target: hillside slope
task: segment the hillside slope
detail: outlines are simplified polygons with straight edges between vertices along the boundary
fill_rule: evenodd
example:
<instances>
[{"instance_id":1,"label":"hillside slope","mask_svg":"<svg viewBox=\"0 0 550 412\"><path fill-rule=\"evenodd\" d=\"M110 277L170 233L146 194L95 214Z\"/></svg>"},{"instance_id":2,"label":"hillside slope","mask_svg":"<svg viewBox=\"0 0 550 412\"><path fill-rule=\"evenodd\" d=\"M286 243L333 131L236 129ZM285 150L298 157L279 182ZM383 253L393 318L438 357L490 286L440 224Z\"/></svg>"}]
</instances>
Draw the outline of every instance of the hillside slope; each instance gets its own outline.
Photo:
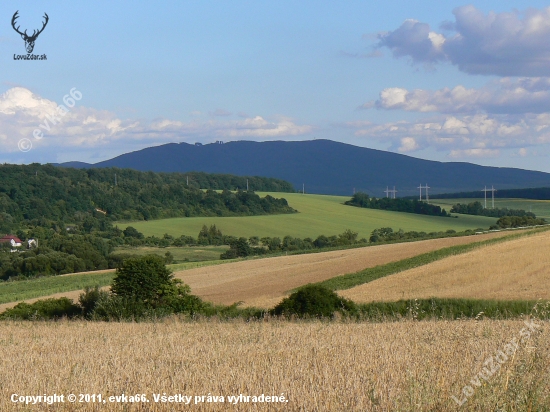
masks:
<instances>
[{"instance_id":1,"label":"hillside slope","mask_svg":"<svg viewBox=\"0 0 550 412\"><path fill-rule=\"evenodd\" d=\"M110 167L129 168L145 171L181 172L196 171L274 177L292 182L299 191L305 183L305 190L310 193L350 195L354 191L364 191L377 197L384 196L385 186L396 186L399 196L417 194L419 184L429 184L431 193L436 193L479 190L488 184L500 189L550 186L550 174L541 172L510 168L485 167L469 163L451 162L446 163L419 159L408 156L326 140L288 142L282 141L258 142L240 141L223 144L192 145L185 143L173 143L144 149L126 154L92 165L73 162L64 165L72 167Z\"/></svg>"}]
</instances>

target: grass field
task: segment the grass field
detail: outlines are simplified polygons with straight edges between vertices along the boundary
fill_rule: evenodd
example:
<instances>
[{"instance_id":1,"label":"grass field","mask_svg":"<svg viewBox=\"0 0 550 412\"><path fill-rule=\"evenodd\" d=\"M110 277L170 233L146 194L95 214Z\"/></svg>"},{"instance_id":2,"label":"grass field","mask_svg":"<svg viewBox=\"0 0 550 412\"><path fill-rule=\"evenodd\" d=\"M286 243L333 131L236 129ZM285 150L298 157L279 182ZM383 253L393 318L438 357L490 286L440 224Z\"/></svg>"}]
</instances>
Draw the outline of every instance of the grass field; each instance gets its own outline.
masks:
<instances>
[{"instance_id":1,"label":"grass field","mask_svg":"<svg viewBox=\"0 0 550 412\"><path fill-rule=\"evenodd\" d=\"M118 223L119 227L132 226L147 236L154 235L161 237L166 233L176 236L184 234L196 237L202 226L215 224L224 234L236 236L283 237L287 235L304 238L308 237L315 238L320 235L337 235L349 228L359 233L359 238L363 237L368 238L374 229L382 227L391 227L396 230L434 232L452 229L459 231L478 228L487 228L497 221L493 218L462 215L458 218L448 218L366 209L342 205L349 197L291 193L257 193L262 196L269 194L275 197L285 197L290 206L301 212L296 214L241 217L204 217L176 218L126 223Z\"/></svg>"},{"instance_id":2,"label":"grass field","mask_svg":"<svg viewBox=\"0 0 550 412\"><path fill-rule=\"evenodd\" d=\"M445 258L421 267L411 269L339 292L340 295L358 302L383 301L394 301L402 299L408 299L436 297L445 298L467 298L504 300L527 299L550 299L550 232L545 232L480 248L458 255Z\"/></svg>"},{"instance_id":3,"label":"grass field","mask_svg":"<svg viewBox=\"0 0 550 412\"><path fill-rule=\"evenodd\" d=\"M53 276L46 277L21 281L5 282L0 282L0 304L35 298L73 290L81 290L87 287L92 287L97 285L102 286L110 284L114 275L114 270L108 271L100 271L89 273L75 275Z\"/></svg>"},{"instance_id":4,"label":"grass field","mask_svg":"<svg viewBox=\"0 0 550 412\"><path fill-rule=\"evenodd\" d=\"M528 211L532 211L538 217L544 218L550 221L550 200L539 200L523 199L505 198L503 199L495 198L495 208L522 209ZM430 203L438 205L449 211L452 205L459 203L466 204L478 201L483 205L484 203L484 198L474 199L431 199ZM490 208L492 207L490 196L487 200L487 207Z\"/></svg>"},{"instance_id":5,"label":"grass field","mask_svg":"<svg viewBox=\"0 0 550 412\"><path fill-rule=\"evenodd\" d=\"M221 246L188 247L168 247L164 248L150 247L141 247L137 248L125 247L118 247L113 254L132 254L142 256L142 255L155 254L164 257L167 252L169 252L173 255L174 263L180 263L185 261L194 262L217 260L219 260L221 254L228 250L229 246Z\"/></svg>"},{"instance_id":6,"label":"grass field","mask_svg":"<svg viewBox=\"0 0 550 412\"><path fill-rule=\"evenodd\" d=\"M226 322L210 321L188 322L171 318L155 323L43 322L0 322L2 357L0 410L113 411L163 411L186 410L209 411L355 411L451 411L461 410L492 411L544 411L550 407L550 330L548 322L536 321L530 336L520 340L520 334L526 327L522 320L494 321L408 321L381 323L300 322ZM69 403L30 405L26 406L10 402L10 395L56 394L102 394L104 399L110 396L145 394L149 403ZM496 357L502 361L494 375L479 380L479 386L472 381L495 356L513 339L519 343L513 355ZM289 402L228 404L228 396L249 396L268 395L283 396ZM179 394L191 396L191 404L155 403L153 394ZM195 396L224 396L224 403L195 403ZM452 396L464 400L464 386L471 386L471 394L460 409Z\"/></svg>"},{"instance_id":7,"label":"grass field","mask_svg":"<svg viewBox=\"0 0 550 412\"><path fill-rule=\"evenodd\" d=\"M110 285L114 276L114 269L110 270L80 273L58 276L52 276L22 281L4 282L0 282L0 312L15 305L19 301L33 302L39 298L52 297L56 298L66 296L76 301L82 290L88 286L99 286L101 287ZM213 261L189 262L167 265L171 270L178 271L197 268L212 265L224 264L230 262L226 260L211 260Z\"/></svg>"}]
</instances>

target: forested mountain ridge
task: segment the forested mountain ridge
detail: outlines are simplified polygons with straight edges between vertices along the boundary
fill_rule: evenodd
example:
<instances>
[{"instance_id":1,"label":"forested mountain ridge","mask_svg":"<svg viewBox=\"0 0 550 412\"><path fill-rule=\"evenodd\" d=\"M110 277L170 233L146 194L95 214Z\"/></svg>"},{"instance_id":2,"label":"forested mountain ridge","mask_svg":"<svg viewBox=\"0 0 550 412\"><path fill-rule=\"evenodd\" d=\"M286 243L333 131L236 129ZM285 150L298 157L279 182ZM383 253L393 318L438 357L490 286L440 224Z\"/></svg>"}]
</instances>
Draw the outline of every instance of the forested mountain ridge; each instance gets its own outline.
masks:
<instances>
[{"instance_id":1,"label":"forested mountain ridge","mask_svg":"<svg viewBox=\"0 0 550 412\"><path fill-rule=\"evenodd\" d=\"M300 192L304 183L306 193L349 195L360 191L376 197L383 197L385 188L396 186L398 196L417 195L419 184L430 185L430 194L479 190L486 186L494 185L498 190L511 188L550 187L550 173L512 168L482 166L463 162L443 162L420 159L405 155L378 150L327 140L318 139L309 141L237 141L220 144L193 145L186 143L172 143L131 152L92 165L83 163L71 162L66 166L99 168L108 167L121 167L144 171L175 172L201 171L211 173L228 173L236 175L255 175L273 177L291 182Z\"/></svg>"}]
</instances>

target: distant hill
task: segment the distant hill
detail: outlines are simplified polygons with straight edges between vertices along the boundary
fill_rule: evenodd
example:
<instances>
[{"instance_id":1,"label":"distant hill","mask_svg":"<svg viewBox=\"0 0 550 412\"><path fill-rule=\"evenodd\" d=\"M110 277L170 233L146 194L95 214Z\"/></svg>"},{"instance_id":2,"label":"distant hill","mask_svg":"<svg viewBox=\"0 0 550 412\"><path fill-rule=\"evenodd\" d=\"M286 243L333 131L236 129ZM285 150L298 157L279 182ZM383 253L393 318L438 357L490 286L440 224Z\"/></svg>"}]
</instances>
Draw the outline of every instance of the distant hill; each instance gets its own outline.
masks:
<instances>
[{"instance_id":1,"label":"distant hill","mask_svg":"<svg viewBox=\"0 0 550 412\"><path fill-rule=\"evenodd\" d=\"M494 185L496 189L540 187L550 186L550 173L511 168L486 167L464 162L442 162L423 160L400 154L360 147L328 140L287 142L283 141L257 142L241 141L219 144L193 145L185 143L174 143L148 148L118 156L112 159L91 165L78 162L65 163L60 166L81 168L86 167L100 168L107 167L129 168L142 171L171 172L201 171L211 173L226 173L238 175L274 177L291 182L300 192L304 183L306 192L324 194L351 195L354 190L366 192L373 196L382 197L387 186L391 188L395 185L399 196L418 194L417 186L429 184L431 194L440 193L476 191L486 186Z\"/></svg>"}]
</instances>

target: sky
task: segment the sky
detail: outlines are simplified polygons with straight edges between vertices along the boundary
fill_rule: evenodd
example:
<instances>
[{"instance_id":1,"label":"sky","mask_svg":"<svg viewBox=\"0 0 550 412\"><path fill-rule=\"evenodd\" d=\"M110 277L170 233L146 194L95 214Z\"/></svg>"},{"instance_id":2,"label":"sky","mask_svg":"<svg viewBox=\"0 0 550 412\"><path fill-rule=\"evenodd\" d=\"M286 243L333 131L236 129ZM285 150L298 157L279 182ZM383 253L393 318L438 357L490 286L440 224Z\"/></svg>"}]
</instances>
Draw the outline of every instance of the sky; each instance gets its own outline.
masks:
<instances>
[{"instance_id":1,"label":"sky","mask_svg":"<svg viewBox=\"0 0 550 412\"><path fill-rule=\"evenodd\" d=\"M432 160L470 162L489 166L512 167L550 172L550 9L547 2L489 1L468 4L445 1L271 1L98 1L91 2L3 0L0 5L0 162L21 164L78 161L94 163L146 147L175 142L255 141L328 139ZM43 28L34 41L33 60L24 60L28 52L22 35L30 36Z\"/></svg>"}]
</instances>

